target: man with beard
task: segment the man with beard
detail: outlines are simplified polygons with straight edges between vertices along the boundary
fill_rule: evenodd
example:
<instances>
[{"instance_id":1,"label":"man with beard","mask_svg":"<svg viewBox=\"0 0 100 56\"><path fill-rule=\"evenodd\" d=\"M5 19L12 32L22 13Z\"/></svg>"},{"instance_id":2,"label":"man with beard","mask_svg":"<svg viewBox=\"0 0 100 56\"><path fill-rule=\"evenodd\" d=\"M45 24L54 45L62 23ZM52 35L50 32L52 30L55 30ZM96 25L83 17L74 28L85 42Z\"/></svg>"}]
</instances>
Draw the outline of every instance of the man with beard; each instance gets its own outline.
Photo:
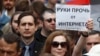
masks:
<instances>
[{"instance_id":1,"label":"man with beard","mask_svg":"<svg viewBox=\"0 0 100 56\"><path fill-rule=\"evenodd\" d=\"M7 11L7 15L11 17L14 12L15 12L15 8L16 0L3 0L3 7L4 11Z\"/></svg>"},{"instance_id":2,"label":"man with beard","mask_svg":"<svg viewBox=\"0 0 100 56\"><path fill-rule=\"evenodd\" d=\"M10 18L15 11L15 4L16 0L2 0L3 9L2 14L0 18L0 28L1 30L3 26L10 21Z\"/></svg>"}]
</instances>

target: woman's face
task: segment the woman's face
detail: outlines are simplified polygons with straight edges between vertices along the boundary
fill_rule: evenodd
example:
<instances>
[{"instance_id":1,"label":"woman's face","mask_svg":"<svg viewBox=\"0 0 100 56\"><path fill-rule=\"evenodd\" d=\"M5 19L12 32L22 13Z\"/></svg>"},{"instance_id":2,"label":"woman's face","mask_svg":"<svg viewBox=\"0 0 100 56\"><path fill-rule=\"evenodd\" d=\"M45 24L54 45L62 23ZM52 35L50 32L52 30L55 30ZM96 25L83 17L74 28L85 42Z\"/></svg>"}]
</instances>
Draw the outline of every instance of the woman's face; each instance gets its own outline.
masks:
<instances>
[{"instance_id":1,"label":"woman's face","mask_svg":"<svg viewBox=\"0 0 100 56\"><path fill-rule=\"evenodd\" d=\"M67 51L67 43L65 42L67 42L64 36L57 36L55 37L54 37L51 47L51 54L54 56L64 56Z\"/></svg>"}]
</instances>

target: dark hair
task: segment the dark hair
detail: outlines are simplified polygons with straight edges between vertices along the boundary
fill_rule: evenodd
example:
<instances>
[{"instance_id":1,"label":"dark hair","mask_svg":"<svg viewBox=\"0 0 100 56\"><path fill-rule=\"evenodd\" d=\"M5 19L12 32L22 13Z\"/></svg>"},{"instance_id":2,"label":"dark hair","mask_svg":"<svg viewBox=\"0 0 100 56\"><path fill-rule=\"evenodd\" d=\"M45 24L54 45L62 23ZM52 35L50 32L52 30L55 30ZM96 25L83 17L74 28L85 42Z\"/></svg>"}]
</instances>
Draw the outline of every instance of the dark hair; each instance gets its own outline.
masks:
<instances>
[{"instance_id":1,"label":"dark hair","mask_svg":"<svg viewBox=\"0 0 100 56\"><path fill-rule=\"evenodd\" d=\"M12 15L10 22L11 25L14 18L15 15L23 13L20 11L16 12Z\"/></svg>"},{"instance_id":2,"label":"dark hair","mask_svg":"<svg viewBox=\"0 0 100 56\"><path fill-rule=\"evenodd\" d=\"M18 18L18 27L20 23L22 18L25 16L32 16L34 20L35 25L37 25L37 20L35 16L34 16L32 12L27 11L22 13L21 13L19 17ZM26 20L28 20L27 18Z\"/></svg>"},{"instance_id":3,"label":"dark hair","mask_svg":"<svg viewBox=\"0 0 100 56\"><path fill-rule=\"evenodd\" d=\"M21 0L18 2L17 3L15 7L16 9L14 10L19 11L30 11L31 9L29 5L29 4L28 0Z\"/></svg>"},{"instance_id":4,"label":"dark hair","mask_svg":"<svg viewBox=\"0 0 100 56\"><path fill-rule=\"evenodd\" d=\"M56 12L52 9L48 8L46 8L46 10L42 13L41 17L43 22L44 18L45 17L43 17L46 12L51 13L51 14Z\"/></svg>"},{"instance_id":5,"label":"dark hair","mask_svg":"<svg viewBox=\"0 0 100 56\"><path fill-rule=\"evenodd\" d=\"M0 12L2 12L2 11L3 3L2 5L3 1L2 3L3 0L0 0Z\"/></svg>"},{"instance_id":6,"label":"dark hair","mask_svg":"<svg viewBox=\"0 0 100 56\"><path fill-rule=\"evenodd\" d=\"M33 2L32 3L32 9L39 15L41 15L44 11L46 8L44 4L45 3L43 3L40 1L35 1Z\"/></svg>"},{"instance_id":7,"label":"dark hair","mask_svg":"<svg viewBox=\"0 0 100 56\"><path fill-rule=\"evenodd\" d=\"M89 35L99 34L100 37L100 32L99 31L91 30L93 31L89 32Z\"/></svg>"},{"instance_id":8,"label":"dark hair","mask_svg":"<svg viewBox=\"0 0 100 56\"><path fill-rule=\"evenodd\" d=\"M0 37L1 40L3 38L4 39L6 43L10 44L14 43L18 43L17 44L16 50L19 51L20 51L20 40L18 36L12 33L9 33L5 34L1 36Z\"/></svg>"}]
</instances>

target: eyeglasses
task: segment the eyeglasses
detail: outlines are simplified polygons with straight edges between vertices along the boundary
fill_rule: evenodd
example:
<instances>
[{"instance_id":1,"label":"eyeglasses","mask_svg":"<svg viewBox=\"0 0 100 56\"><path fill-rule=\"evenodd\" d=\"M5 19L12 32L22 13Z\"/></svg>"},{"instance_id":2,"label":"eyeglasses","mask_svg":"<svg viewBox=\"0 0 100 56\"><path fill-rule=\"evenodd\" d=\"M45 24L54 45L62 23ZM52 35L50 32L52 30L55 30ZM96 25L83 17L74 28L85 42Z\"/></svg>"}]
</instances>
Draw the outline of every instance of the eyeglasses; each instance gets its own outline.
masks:
<instances>
[{"instance_id":1,"label":"eyeglasses","mask_svg":"<svg viewBox=\"0 0 100 56\"><path fill-rule=\"evenodd\" d=\"M54 21L55 22L56 21L55 18L50 18L45 20L50 23L50 22Z\"/></svg>"},{"instance_id":2,"label":"eyeglasses","mask_svg":"<svg viewBox=\"0 0 100 56\"><path fill-rule=\"evenodd\" d=\"M57 42L55 42L55 41L51 43L52 47L53 47L57 48L59 45L63 48L66 48L67 46L67 42L59 42L61 43Z\"/></svg>"}]
</instances>

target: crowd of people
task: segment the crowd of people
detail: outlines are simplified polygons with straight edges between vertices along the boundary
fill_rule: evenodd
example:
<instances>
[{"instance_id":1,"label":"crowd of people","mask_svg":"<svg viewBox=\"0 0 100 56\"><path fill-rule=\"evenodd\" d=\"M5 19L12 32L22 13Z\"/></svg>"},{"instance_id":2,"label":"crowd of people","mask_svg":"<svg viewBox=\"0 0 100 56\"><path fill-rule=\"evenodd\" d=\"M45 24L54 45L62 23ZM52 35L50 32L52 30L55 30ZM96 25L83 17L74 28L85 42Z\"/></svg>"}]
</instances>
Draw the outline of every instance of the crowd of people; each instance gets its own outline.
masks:
<instances>
[{"instance_id":1,"label":"crowd of people","mask_svg":"<svg viewBox=\"0 0 100 56\"><path fill-rule=\"evenodd\" d=\"M57 30L56 27L56 16L55 7L56 3L64 3L62 4L66 3L64 1L66 0L0 0L0 56L83 56L87 55L91 56L95 56L97 54L91 54L91 50L94 45L96 45L100 44L100 32L92 30L93 28L93 20L89 19L87 22L86 27L88 30L86 31L82 31L64 30ZM96 52L100 52L100 49L99 51ZM100 56L99 54L98 56Z\"/></svg>"}]
</instances>

